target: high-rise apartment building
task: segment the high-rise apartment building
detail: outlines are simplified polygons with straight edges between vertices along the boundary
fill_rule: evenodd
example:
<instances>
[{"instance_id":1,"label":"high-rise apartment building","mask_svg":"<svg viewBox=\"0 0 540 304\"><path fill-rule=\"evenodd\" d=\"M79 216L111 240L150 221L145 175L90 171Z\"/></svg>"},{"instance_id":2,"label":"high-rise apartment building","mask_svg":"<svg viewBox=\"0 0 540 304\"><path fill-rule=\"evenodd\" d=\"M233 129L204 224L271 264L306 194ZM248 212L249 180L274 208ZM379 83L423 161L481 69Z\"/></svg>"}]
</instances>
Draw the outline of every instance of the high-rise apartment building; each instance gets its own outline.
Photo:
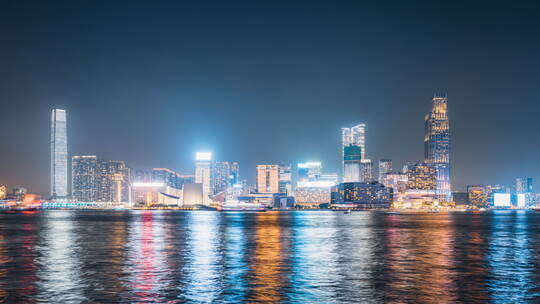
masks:
<instances>
[{"instance_id":1,"label":"high-rise apartment building","mask_svg":"<svg viewBox=\"0 0 540 304\"><path fill-rule=\"evenodd\" d=\"M99 177L98 186L98 201L103 202L128 202L130 195L131 175L129 166L128 168L124 161L104 160L98 160L98 173Z\"/></svg>"},{"instance_id":2,"label":"high-rise apartment building","mask_svg":"<svg viewBox=\"0 0 540 304\"><path fill-rule=\"evenodd\" d=\"M450 157L451 145L451 140L449 126L449 120L447 112L447 97L435 95L432 100L432 110L425 116L425 136L424 140L425 152L425 161L433 164L436 170L436 190L439 200L446 201L452 201L451 190L451 161Z\"/></svg>"},{"instance_id":3,"label":"high-rise apartment building","mask_svg":"<svg viewBox=\"0 0 540 304\"><path fill-rule=\"evenodd\" d=\"M279 165L257 165L257 177L256 175L257 183L257 193L279 193Z\"/></svg>"},{"instance_id":4,"label":"high-rise apartment building","mask_svg":"<svg viewBox=\"0 0 540 304\"><path fill-rule=\"evenodd\" d=\"M195 183L202 184L203 190L203 197L206 199L207 196L213 194L212 185L212 152L196 152L195 175Z\"/></svg>"},{"instance_id":5,"label":"high-rise apartment building","mask_svg":"<svg viewBox=\"0 0 540 304\"><path fill-rule=\"evenodd\" d=\"M84 156L73 156L72 161L72 195L74 199L83 202L129 202L130 198L131 172L129 167L127 167L123 161L117 161L101 160L92 155L86 155Z\"/></svg>"},{"instance_id":6,"label":"high-rise apartment building","mask_svg":"<svg viewBox=\"0 0 540 304\"><path fill-rule=\"evenodd\" d=\"M81 156L72 156L72 198L82 202L94 202L98 200L98 185L99 179L98 160L96 155L85 155Z\"/></svg>"},{"instance_id":7,"label":"high-rise apartment building","mask_svg":"<svg viewBox=\"0 0 540 304\"><path fill-rule=\"evenodd\" d=\"M392 172L392 160L390 159L380 159L378 168L379 170L379 174L378 179L380 183L382 183L382 179L383 181L385 175L391 172Z\"/></svg>"},{"instance_id":8,"label":"high-rise apartment building","mask_svg":"<svg viewBox=\"0 0 540 304\"><path fill-rule=\"evenodd\" d=\"M53 198L66 197L68 194L68 162L67 139L67 119L66 110L62 109L52 109L51 132L51 186L50 193Z\"/></svg>"}]
</instances>

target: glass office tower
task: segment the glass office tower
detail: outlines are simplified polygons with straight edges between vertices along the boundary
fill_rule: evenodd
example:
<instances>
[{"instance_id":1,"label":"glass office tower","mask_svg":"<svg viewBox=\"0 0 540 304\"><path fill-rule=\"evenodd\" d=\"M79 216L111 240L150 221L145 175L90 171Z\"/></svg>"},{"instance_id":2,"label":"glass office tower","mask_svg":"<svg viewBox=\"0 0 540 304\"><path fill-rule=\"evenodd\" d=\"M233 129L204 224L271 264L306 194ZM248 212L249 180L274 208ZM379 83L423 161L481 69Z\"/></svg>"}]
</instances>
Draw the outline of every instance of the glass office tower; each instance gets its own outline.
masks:
<instances>
[{"instance_id":1,"label":"glass office tower","mask_svg":"<svg viewBox=\"0 0 540 304\"><path fill-rule=\"evenodd\" d=\"M51 132L51 185L50 193L53 198L67 197L68 193L68 163L67 140L67 130L66 111L63 109L52 109Z\"/></svg>"},{"instance_id":2,"label":"glass office tower","mask_svg":"<svg viewBox=\"0 0 540 304\"><path fill-rule=\"evenodd\" d=\"M447 113L447 96L435 95L432 100L432 109L430 113L425 116L425 136L424 140L425 152L425 158L426 162L433 164L436 170L436 188L438 199L444 201L452 201L451 188L451 162L450 158L451 142L449 127L449 119Z\"/></svg>"},{"instance_id":3,"label":"glass office tower","mask_svg":"<svg viewBox=\"0 0 540 304\"><path fill-rule=\"evenodd\" d=\"M366 154L365 149L365 124L359 124L350 128L342 128L342 167L343 171L342 180L345 182L359 182L360 180L361 172L360 161L365 158ZM357 151L361 154L356 155Z\"/></svg>"}]
</instances>

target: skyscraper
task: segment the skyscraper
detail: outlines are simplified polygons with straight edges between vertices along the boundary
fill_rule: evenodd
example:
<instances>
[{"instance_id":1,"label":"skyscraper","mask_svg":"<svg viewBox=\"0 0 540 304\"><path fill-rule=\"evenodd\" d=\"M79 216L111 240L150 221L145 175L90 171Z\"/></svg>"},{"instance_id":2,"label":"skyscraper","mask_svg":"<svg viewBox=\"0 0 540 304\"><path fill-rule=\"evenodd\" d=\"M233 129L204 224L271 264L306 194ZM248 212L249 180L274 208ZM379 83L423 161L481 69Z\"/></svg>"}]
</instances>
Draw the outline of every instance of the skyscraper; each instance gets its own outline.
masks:
<instances>
[{"instance_id":1,"label":"skyscraper","mask_svg":"<svg viewBox=\"0 0 540 304\"><path fill-rule=\"evenodd\" d=\"M212 178L213 190L214 194L226 191L228 187L230 187L238 182L239 172L239 167L237 162L216 161L212 165Z\"/></svg>"},{"instance_id":2,"label":"skyscraper","mask_svg":"<svg viewBox=\"0 0 540 304\"><path fill-rule=\"evenodd\" d=\"M344 148L350 145L357 146L361 147L361 156L363 160L366 156L365 137L365 132L366 124L359 124L350 128L342 128L342 147Z\"/></svg>"},{"instance_id":3,"label":"skyscraper","mask_svg":"<svg viewBox=\"0 0 540 304\"><path fill-rule=\"evenodd\" d=\"M129 202L131 178L130 168L126 166L125 161L103 160L98 160L98 171L99 176L98 187L98 201L105 202Z\"/></svg>"},{"instance_id":4,"label":"skyscraper","mask_svg":"<svg viewBox=\"0 0 540 304\"><path fill-rule=\"evenodd\" d=\"M365 148L365 124L359 124L350 128L342 128L342 156L343 182L359 182L361 179L361 160L365 158L366 153Z\"/></svg>"},{"instance_id":5,"label":"skyscraper","mask_svg":"<svg viewBox=\"0 0 540 304\"><path fill-rule=\"evenodd\" d=\"M98 163L97 156L93 155L86 155L82 156L72 156L72 197L78 201L85 202L93 202L97 201L98 195L98 184L99 180L98 171Z\"/></svg>"},{"instance_id":6,"label":"skyscraper","mask_svg":"<svg viewBox=\"0 0 540 304\"><path fill-rule=\"evenodd\" d=\"M291 165L282 163L280 164L279 165L279 192L285 194L290 195L292 191L292 178Z\"/></svg>"},{"instance_id":7,"label":"skyscraper","mask_svg":"<svg viewBox=\"0 0 540 304\"><path fill-rule=\"evenodd\" d=\"M439 200L448 201L452 201L451 190L451 163L450 159L451 141L449 127L449 121L447 113L447 97L443 96L435 95L432 100L432 110L425 116L425 136L424 140L425 154L425 161L433 164L436 170L436 190Z\"/></svg>"},{"instance_id":8,"label":"skyscraper","mask_svg":"<svg viewBox=\"0 0 540 304\"><path fill-rule=\"evenodd\" d=\"M533 191L532 189L533 185L533 179L531 178L517 178L516 181L516 193L532 193Z\"/></svg>"},{"instance_id":9,"label":"skyscraper","mask_svg":"<svg viewBox=\"0 0 540 304\"><path fill-rule=\"evenodd\" d=\"M279 165L257 165L257 193L279 193Z\"/></svg>"},{"instance_id":10,"label":"skyscraper","mask_svg":"<svg viewBox=\"0 0 540 304\"><path fill-rule=\"evenodd\" d=\"M382 179L383 181L385 175L391 172L392 172L392 160L390 159L380 159L378 169L379 167L379 175L378 179L380 183L382 183Z\"/></svg>"},{"instance_id":11,"label":"skyscraper","mask_svg":"<svg viewBox=\"0 0 540 304\"><path fill-rule=\"evenodd\" d=\"M203 190L203 196L206 201L207 196L213 194L212 185L212 152L196 152L195 175L195 183L202 184Z\"/></svg>"},{"instance_id":12,"label":"skyscraper","mask_svg":"<svg viewBox=\"0 0 540 304\"><path fill-rule=\"evenodd\" d=\"M68 170L67 131L67 122L66 111L63 109L52 109L51 142L51 188L50 192L51 196L56 198L61 197L66 197L68 194Z\"/></svg>"},{"instance_id":13,"label":"skyscraper","mask_svg":"<svg viewBox=\"0 0 540 304\"><path fill-rule=\"evenodd\" d=\"M361 182L365 182L366 183L374 181L373 168L373 164L371 160L372 159L362 159L361 162L361 179L360 177Z\"/></svg>"},{"instance_id":14,"label":"skyscraper","mask_svg":"<svg viewBox=\"0 0 540 304\"><path fill-rule=\"evenodd\" d=\"M343 182L361 182L361 147L353 145L350 145L343 148Z\"/></svg>"}]
</instances>

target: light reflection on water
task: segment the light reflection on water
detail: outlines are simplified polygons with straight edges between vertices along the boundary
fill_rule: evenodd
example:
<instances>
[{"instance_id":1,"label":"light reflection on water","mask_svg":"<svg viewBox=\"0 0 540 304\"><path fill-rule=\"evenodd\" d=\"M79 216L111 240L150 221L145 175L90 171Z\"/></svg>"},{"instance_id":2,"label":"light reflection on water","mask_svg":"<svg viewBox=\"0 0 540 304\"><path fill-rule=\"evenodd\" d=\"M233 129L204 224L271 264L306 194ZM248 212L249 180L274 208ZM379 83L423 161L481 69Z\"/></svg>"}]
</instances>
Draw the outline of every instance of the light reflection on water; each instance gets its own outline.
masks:
<instances>
[{"instance_id":1,"label":"light reflection on water","mask_svg":"<svg viewBox=\"0 0 540 304\"><path fill-rule=\"evenodd\" d=\"M316 303L540 303L540 213L520 211L500 211L481 213L414 214L391 215L381 212L358 212L350 214L323 211L243 213L143 211L109 212L105 211L48 211L44 212L0 214L0 302L101 303L109 302L124 303Z\"/></svg>"}]
</instances>

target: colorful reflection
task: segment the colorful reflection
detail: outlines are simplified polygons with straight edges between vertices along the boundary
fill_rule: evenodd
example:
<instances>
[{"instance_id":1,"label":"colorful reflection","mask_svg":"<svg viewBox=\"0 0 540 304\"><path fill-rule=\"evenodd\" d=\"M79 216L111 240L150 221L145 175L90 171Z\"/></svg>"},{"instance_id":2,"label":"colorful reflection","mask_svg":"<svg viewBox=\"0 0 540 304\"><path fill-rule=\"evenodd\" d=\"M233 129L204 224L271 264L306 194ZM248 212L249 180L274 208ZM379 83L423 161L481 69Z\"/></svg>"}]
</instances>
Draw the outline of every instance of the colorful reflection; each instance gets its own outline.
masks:
<instances>
[{"instance_id":1,"label":"colorful reflection","mask_svg":"<svg viewBox=\"0 0 540 304\"><path fill-rule=\"evenodd\" d=\"M126 248L128 255L126 264L124 271L127 276L127 289L130 291L124 299L131 302L153 303L164 302L167 295L164 291L162 281L166 276L168 271L168 267L165 263L166 257L163 253L165 239L163 235L163 226L159 213L150 211L144 211L136 214L138 221L132 221L129 231L129 238Z\"/></svg>"},{"instance_id":2,"label":"colorful reflection","mask_svg":"<svg viewBox=\"0 0 540 304\"><path fill-rule=\"evenodd\" d=\"M538 290L532 282L532 273L535 271L529 243L529 227L527 211L496 211L493 216L492 233L488 250L488 259L491 272L488 284L491 295L491 301L494 303L508 303L509 299L514 303L524 303L533 302L539 299L540 294Z\"/></svg>"},{"instance_id":3,"label":"colorful reflection","mask_svg":"<svg viewBox=\"0 0 540 304\"><path fill-rule=\"evenodd\" d=\"M254 237L253 242L254 249L250 256L249 265L250 270L249 277L249 289L247 297L249 302L266 303L276 303L281 301L285 298L281 290L286 280L282 273L283 269L283 262L281 237L280 212L264 212L255 215Z\"/></svg>"},{"instance_id":4,"label":"colorful reflection","mask_svg":"<svg viewBox=\"0 0 540 304\"><path fill-rule=\"evenodd\" d=\"M222 296L223 301L227 303L238 303L245 299L248 287L246 278L249 266L247 258L247 232L245 228L246 218L252 215L241 212L235 213L225 213L225 224L223 242L223 262L225 266L223 270L224 271L225 289Z\"/></svg>"},{"instance_id":5,"label":"colorful reflection","mask_svg":"<svg viewBox=\"0 0 540 304\"><path fill-rule=\"evenodd\" d=\"M53 303L83 302L88 301L84 294L85 285L82 283L80 270L81 266L80 261L80 255L84 252L78 243L79 234L76 228L77 222L74 221L76 211L46 211L45 224L41 232L43 244L40 247L41 251L39 260L40 268L38 272L39 282L39 293L37 298L41 301L45 301Z\"/></svg>"},{"instance_id":6,"label":"colorful reflection","mask_svg":"<svg viewBox=\"0 0 540 304\"><path fill-rule=\"evenodd\" d=\"M294 219L292 270L291 288L294 290L291 294L291 301L299 303L303 303L317 301L328 303L338 302L337 298L340 284L335 284L335 282L343 282L342 277L339 272L339 254L337 245L338 239L336 217L336 212L329 211L321 212L295 213Z\"/></svg>"},{"instance_id":7,"label":"colorful reflection","mask_svg":"<svg viewBox=\"0 0 540 304\"><path fill-rule=\"evenodd\" d=\"M189 302L202 303L214 303L218 298L222 291L222 285L220 285L220 275L223 270L223 266L220 262L219 247L220 243L219 234L219 230L220 214L215 212L196 211L188 213L189 218L188 223L188 239L189 237L188 265L186 265L186 284L182 293L183 299Z\"/></svg>"},{"instance_id":8,"label":"colorful reflection","mask_svg":"<svg viewBox=\"0 0 540 304\"><path fill-rule=\"evenodd\" d=\"M455 301L456 295L455 291L453 267L453 243L452 214L446 214L431 215L426 214L393 216L390 223L387 248L389 285L388 298L388 303L447 303Z\"/></svg>"},{"instance_id":9,"label":"colorful reflection","mask_svg":"<svg viewBox=\"0 0 540 304\"><path fill-rule=\"evenodd\" d=\"M375 213L371 212L355 212L349 215L338 213L335 221L332 225L337 229L333 237L336 243L336 247L337 259L335 265L339 271L339 279L341 283L337 285L336 298L339 302L345 302L351 298L363 303L379 303L381 299L374 295L375 284L374 279L374 273L378 267L378 262L375 253L378 243L377 236L373 230Z\"/></svg>"}]
</instances>

